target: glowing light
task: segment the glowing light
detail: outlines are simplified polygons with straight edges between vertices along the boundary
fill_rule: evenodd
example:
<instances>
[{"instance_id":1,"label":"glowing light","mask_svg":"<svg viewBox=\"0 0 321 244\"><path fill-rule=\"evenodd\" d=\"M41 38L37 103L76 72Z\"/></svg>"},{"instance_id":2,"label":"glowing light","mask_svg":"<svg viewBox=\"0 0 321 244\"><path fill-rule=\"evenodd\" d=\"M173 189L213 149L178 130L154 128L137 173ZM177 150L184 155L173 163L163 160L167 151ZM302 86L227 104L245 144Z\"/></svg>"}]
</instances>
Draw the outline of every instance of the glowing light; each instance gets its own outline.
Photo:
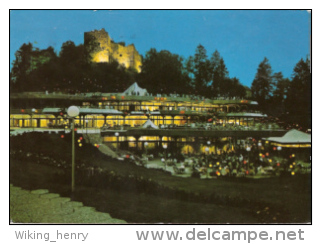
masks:
<instances>
[{"instance_id":1,"label":"glowing light","mask_svg":"<svg viewBox=\"0 0 321 244\"><path fill-rule=\"evenodd\" d=\"M210 169L212 166L212 164L209 164Z\"/></svg>"},{"instance_id":2,"label":"glowing light","mask_svg":"<svg viewBox=\"0 0 321 244\"><path fill-rule=\"evenodd\" d=\"M272 163L272 159L269 159L269 162Z\"/></svg>"},{"instance_id":3,"label":"glowing light","mask_svg":"<svg viewBox=\"0 0 321 244\"><path fill-rule=\"evenodd\" d=\"M295 173L294 170L293 172L292 170L291 175L293 175L294 177Z\"/></svg>"},{"instance_id":4,"label":"glowing light","mask_svg":"<svg viewBox=\"0 0 321 244\"><path fill-rule=\"evenodd\" d=\"M216 165L220 165L220 162L217 162Z\"/></svg>"},{"instance_id":5,"label":"glowing light","mask_svg":"<svg viewBox=\"0 0 321 244\"><path fill-rule=\"evenodd\" d=\"M218 171L216 171L216 175L219 176L220 176L220 172Z\"/></svg>"},{"instance_id":6,"label":"glowing light","mask_svg":"<svg viewBox=\"0 0 321 244\"><path fill-rule=\"evenodd\" d=\"M294 163L293 161L293 165L296 165L295 161Z\"/></svg>"},{"instance_id":7,"label":"glowing light","mask_svg":"<svg viewBox=\"0 0 321 244\"><path fill-rule=\"evenodd\" d=\"M275 164L279 167L280 165L280 163Z\"/></svg>"},{"instance_id":8,"label":"glowing light","mask_svg":"<svg viewBox=\"0 0 321 244\"><path fill-rule=\"evenodd\" d=\"M79 139L78 142L79 143L82 141Z\"/></svg>"},{"instance_id":9,"label":"glowing light","mask_svg":"<svg viewBox=\"0 0 321 244\"><path fill-rule=\"evenodd\" d=\"M78 138L81 140L83 140L83 137Z\"/></svg>"},{"instance_id":10,"label":"glowing light","mask_svg":"<svg viewBox=\"0 0 321 244\"><path fill-rule=\"evenodd\" d=\"M82 145L83 144L79 143L79 147L82 147Z\"/></svg>"},{"instance_id":11,"label":"glowing light","mask_svg":"<svg viewBox=\"0 0 321 244\"><path fill-rule=\"evenodd\" d=\"M64 138L64 135L61 135L61 138Z\"/></svg>"},{"instance_id":12,"label":"glowing light","mask_svg":"<svg viewBox=\"0 0 321 244\"><path fill-rule=\"evenodd\" d=\"M293 167L293 165L291 165L288 167L292 169Z\"/></svg>"},{"instance_id":13,"label":"glowing light","mask_svg":"<svg viewBox=\"0 0 321 244\"><path fill-rule=\"evenodd\" d=\"M292 154L292 157L295 157L295 154Z\"/></svg>"},{"instance_id":14,"label":"glowing light","mask_svg":"<svg viewBox=\"0 0 321 244\"><path fill-rule=\"evenodd\" d=\"M269 153L268 152L264 155L269 156Z\"/></svg>"}]
</instances>

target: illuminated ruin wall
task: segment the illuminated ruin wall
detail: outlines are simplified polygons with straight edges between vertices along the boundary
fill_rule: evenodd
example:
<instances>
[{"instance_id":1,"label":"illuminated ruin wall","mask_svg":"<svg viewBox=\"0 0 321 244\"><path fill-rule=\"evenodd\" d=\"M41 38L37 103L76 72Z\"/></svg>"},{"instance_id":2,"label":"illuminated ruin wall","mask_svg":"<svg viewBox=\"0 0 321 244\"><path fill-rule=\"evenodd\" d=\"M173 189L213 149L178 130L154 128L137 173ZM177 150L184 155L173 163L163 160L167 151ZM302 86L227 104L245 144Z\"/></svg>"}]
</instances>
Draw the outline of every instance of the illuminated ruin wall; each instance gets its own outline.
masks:
<instances>
[{"instance_id":1,"label":"illuminated ruin wall","mask_svg":"<svg viewBox=\"0 0 321 244\"><path fill-rule=\"evenodd\" d=\"M84 44L87 56L90 62L109 62L112 60L116 60L120 64L127 68L131 67L135 69L139 72L141 72L142 59L138 52L133 44L126 46L121 43L114 43L111 39L108 33L103 29L99 30L95 30L90 32L85 32L84 37Z\"/></svg>"}]
</instances>

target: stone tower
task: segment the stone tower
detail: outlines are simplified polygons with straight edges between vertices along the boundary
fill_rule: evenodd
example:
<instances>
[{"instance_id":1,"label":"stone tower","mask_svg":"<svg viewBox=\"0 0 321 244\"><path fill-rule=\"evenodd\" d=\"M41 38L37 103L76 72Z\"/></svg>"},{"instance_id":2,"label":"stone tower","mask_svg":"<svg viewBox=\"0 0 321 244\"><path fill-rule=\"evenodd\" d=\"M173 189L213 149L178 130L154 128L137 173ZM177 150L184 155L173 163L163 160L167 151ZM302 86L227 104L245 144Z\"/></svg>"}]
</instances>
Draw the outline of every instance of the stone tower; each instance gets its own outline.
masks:
<instances>
[{"instance_id":1,"label":"stone tower","mask_svg":"<svg viewBox=\"0 0 321 244\"><path fill-rule=\"evenodd\" d=\"M95 30L90 32L84 32L84 45L86 52L87 57L90 62L110 62L111 60L115 60L121 65L127 68L131 67L137 70L137 72L141 72L142 59L138 52L133 44L127 46L123 43L114 43L111 39L108 33L103 29L99 30Z\"/></svg>"}]
</instances>

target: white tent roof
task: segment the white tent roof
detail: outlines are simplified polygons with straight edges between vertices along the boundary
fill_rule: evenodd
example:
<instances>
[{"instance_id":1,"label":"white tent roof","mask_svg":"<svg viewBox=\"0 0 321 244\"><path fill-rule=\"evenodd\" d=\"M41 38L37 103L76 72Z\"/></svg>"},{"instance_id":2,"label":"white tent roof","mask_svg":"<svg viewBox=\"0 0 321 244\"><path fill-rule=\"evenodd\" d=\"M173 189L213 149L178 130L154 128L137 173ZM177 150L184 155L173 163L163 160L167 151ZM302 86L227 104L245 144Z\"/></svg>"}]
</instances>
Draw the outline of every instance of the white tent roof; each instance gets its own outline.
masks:
<instances>
[{"instance_id":1,"label":"white tent roof","mask_svg":"<svg viewBox=\"0 0 321 244\"><path fill-rule=\"evenodd\" d=\"M143 96L147 94L147 90L139 87L137 83L136 82L130 86L125 92L124 90L124 94L129 95L136 95Z\"/></svg>"},{"instance_id":2,"label":"white tent roof","mask_svg":"<svg viewBox=\"0 0 321 244\"><path fill-rule=\"evenodd\" d=\"M289 131L282 137L269 137L264 139L266 140L276 142L284 144L288 143L289 144L298 143L298 144L302 143L307 144L311 143L311 135L294 129L293 129Z\"/></svg>"},{"instance_id":3,"label":"white tent roof","mask_svg":"<svg viewBox=\"0 0 321 244\"><path fill-rule=\"evenodd\" d=\"M142 128L149 128L150 127L155 129L159 129L159 127L155 125L152 121L148 119L142 126Z\"/></svg>"}]
</instances>

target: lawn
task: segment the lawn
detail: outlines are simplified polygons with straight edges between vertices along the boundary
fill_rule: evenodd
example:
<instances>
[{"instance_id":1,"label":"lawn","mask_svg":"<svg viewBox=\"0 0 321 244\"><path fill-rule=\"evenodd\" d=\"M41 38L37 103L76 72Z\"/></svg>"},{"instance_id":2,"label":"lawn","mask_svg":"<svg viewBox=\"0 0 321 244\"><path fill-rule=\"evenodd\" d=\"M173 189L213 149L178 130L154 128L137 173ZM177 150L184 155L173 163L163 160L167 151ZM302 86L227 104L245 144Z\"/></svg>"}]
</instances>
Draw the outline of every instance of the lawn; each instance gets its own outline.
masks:
<instances>
[{"instance_id":1,"label":"lawn","mask_svg":"<svg viewBox=\"0 0 321 244\"><path fill-rule=\"evenodd\" d=\"M119 161L108 158L90 145L85 145L81 148L77 148L77 162L102 168L115 174L122 185L113 184L105 185L103 176L92 178L97 184L91 184L78 178L76 191L73 195L74 200L82 201L85 205L96 207L97 210L110 213L112 217L122 219L131 223L282 223L302 223L311 222L311 175L297 175L293 177L278 177L262 179L232 178L203 179L174 177L162 171L149 169L126 162ZM59 193L64 196L70 196L70 180L68 174L59 174L59 172L69 172L68 169L57 169L57 164L60 159L70 163L70 141L68 137L62 138L57 134L39 134L35 133L12 138L10 144L11 151L17 153L10 156L10 183L28 189L46 188L53 192ZM152 182L154 191L145 191L138 188L139 185L132 185L128 183L129 177L142 178L146 182ZM55 163L48 164L26 155L40 154L48 160L54 159ZM99 177L101 181L97 181Z\"/></svg>"}]
</instances>

